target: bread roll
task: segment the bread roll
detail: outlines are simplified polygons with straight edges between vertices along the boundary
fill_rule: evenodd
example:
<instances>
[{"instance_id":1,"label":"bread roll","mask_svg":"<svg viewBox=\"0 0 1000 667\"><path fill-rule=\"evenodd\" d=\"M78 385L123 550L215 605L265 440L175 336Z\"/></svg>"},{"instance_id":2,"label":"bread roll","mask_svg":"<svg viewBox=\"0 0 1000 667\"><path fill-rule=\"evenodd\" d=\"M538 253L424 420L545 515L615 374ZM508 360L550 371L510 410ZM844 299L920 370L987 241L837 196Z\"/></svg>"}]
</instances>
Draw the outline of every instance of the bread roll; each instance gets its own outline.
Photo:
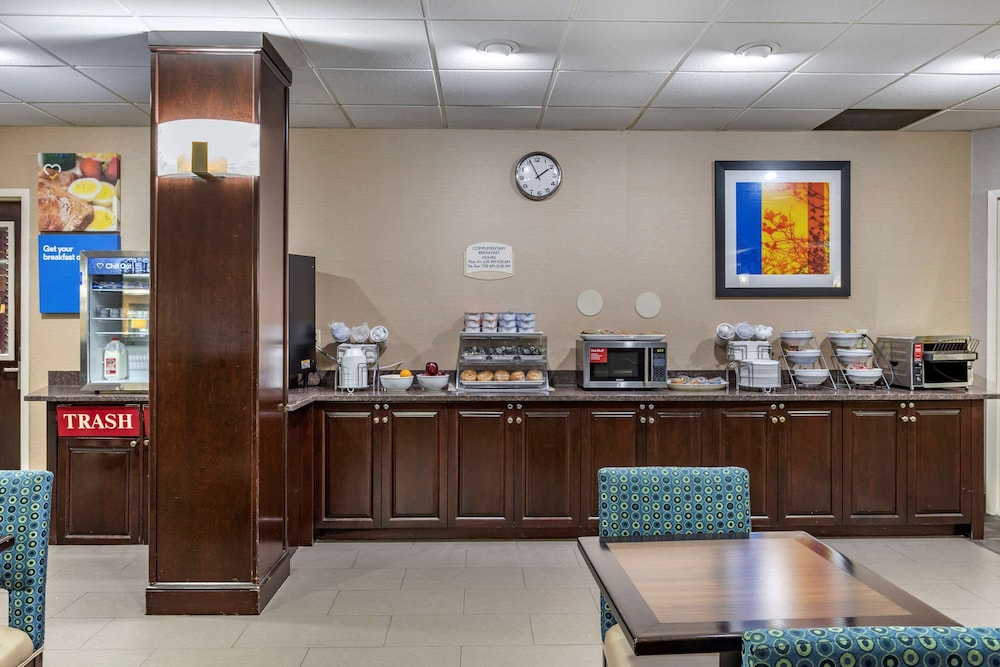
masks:
<instances>
[{"instance_id":1,"label":"bread roll","mask_svg":"<svg viewBox=\"0 0 1000 667\"><path fill-rule=\"evenodd\" d=\"M494 374L494 381L503 382L510 380L510 373L505 370L497 370Z\"/></svg>"},{"instance_id":2,"label":"bread roll","mask_svg":"<svg viewBox=\"0 0 1000 667\"><path fill-rule=\"evenodd\" d=\"M492 381L494 378L494 373L491 371L485 370L487 371L482 371L478 372L477 377L477 381Z\"/></svg>"},{"instance_id":3,"label":"bread roll","mask_svg":"<svg viewBox=\"0 0 1000 667\"><path fill-rule=\"evenodd\" d=\"M510 373L510 381L525 381L525 373L522 371L514 371Z\"/></svg>"},{"instance_id":4,"label":"bread roll","mask_svg":"<svg viewBox=\"0 0 1000 667\"><path fill-rule=\"evenodd\" d=\"M473 381L477 380L477 372L471 369L467 369L462 371L461 376L461 380L466 382Z\"/></svg>"},{"instance_id":5,"label":"bread roll","mask_svg":"<svg viewBox=\"0 0 1000 667\"><path fill-rule=\"evenodd\" d=\"M543 373L539 370L531 370L527 372L526 377L528 381L541 381L543 378Z\"/></svg>"}]
</instances>

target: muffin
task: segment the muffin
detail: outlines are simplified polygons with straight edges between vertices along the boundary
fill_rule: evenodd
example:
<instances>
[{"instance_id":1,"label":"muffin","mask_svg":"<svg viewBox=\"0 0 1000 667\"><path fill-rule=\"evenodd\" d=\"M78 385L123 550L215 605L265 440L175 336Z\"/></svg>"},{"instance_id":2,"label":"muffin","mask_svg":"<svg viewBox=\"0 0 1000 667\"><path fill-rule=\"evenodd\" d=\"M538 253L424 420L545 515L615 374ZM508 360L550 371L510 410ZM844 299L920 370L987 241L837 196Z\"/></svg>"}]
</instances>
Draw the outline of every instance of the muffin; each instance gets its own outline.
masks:
<instances>
[{"instance_id":1,"label":"muffin","mask_svg":"<svg viewBox=\"0 0 1000 667\"><path fill-rule=\"evenodd\" d=\"M519 371L514 371L510 373L510 381L525 381L525 372L517 370Z\"/></svg>"},{"instance_id":2,"label":"muffin","mask_svg":"<svg viewBox=\"0 0 1000 667\"><path fill-rule=\"evenodd\" d=\"M465 382L476 381L477 379L477 374L475 370L467 369L463 370L460 376L461 380Z\"/></svg>"},{"instance_id":3,"label":"muffin","mask_svg":"<svg viewBox=\"0 0 1000 667\"><path fill-rule=\"evenodd\" d=\"M529 381L541 381L543 378L543 373L539 370L535 369L533 370L529 370L526 374L526 379Z\"/></svg>"},{"instance_id":4,"label":"muffin","mask_svg":"<svg viewBox=\"0 0 1000 667\"><path fill-rule=\"evenodd\" d=\"M509 372L505 370L497 370L494 374L493 381L504 382L509 381L511 376Z\"/></svg>"},{"instance_id":5,"label":"muffin","mask_svg":"<svg viewBox=\"0 0 1000 667\"><path fill-rule=\"evenodd\" d=\"M485 370L477 373L476 380L479 381L492 381L494 378L494 373L491 371Z\"/></svg>"}]
</instances>

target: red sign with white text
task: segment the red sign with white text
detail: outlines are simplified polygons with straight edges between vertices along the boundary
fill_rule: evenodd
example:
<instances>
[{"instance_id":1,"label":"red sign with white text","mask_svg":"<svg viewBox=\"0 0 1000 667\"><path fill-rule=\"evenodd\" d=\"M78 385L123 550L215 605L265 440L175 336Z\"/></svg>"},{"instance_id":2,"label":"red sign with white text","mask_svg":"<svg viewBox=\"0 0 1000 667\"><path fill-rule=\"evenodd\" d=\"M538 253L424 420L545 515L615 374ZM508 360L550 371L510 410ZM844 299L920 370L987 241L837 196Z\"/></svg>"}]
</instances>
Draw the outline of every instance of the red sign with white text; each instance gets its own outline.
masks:
<instances>
[{"instance_id":1,"label":"red sign with white text","mask_svg":"<svg viewBox=\"0 0 1000 667\"><path fill-rule=\"evenodd\" d=\"M590 347L590 363L607 363L607 347Z\"/></svg>"},{"instance_id":2,"label":"red sign with white text","mask_svg":"<svg viewBox=\"0 0 1000 667\"><path fill-rule=\"evenodd\" d=\"M57 406L58 436L82 436L99 437L122 436L140 436L141 423L138 406L111 406L107 407L87 406Z\"/></svg>"}]
</instances>

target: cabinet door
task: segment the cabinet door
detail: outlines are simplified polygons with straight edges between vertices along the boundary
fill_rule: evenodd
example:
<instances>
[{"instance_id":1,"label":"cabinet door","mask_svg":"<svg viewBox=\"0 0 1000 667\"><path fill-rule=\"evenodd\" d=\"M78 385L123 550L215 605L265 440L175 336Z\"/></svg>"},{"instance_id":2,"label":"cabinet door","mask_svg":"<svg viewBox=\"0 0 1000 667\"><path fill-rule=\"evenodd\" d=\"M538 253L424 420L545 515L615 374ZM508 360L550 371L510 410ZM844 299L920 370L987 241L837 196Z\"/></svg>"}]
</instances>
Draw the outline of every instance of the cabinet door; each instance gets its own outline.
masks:
<instances>
[{"instance_id":1,"label":"cabinet door","mask_svg":"<svg viewBox=\"0 0 1000 667\"><path fill-rule=\"evenodd\" d=\"M843 452L845 519L845 525L893 525L906 523L907 476L906 469L907 451L903 416L898 403L866 403L845 403L843 437Z\"/></svg>"},{"instance_id":2,"label":"cabinet door","mask_svg":"<svg viewBox=\"0 0 1000 667\"><path fill-rule=\"evenodd\" d=\"M316 527L325 529L348 528L378 528L381 505L378 482L379 462L379 450L374 446L375 432L381 422L381 411L366 409L325 410L321 424L320 446L317 455L316 467L317 505L315 515Z\"/></svg>"},{"instance_id":3,"label":"cabinet door","mask_svg":"<svg viewBox=\"0 0 1000 667\"><path fill-rule=\"evenodd\" d=\"M642 452L639 457L644 466L702 466L702 452L708 450L712 441L712 412L709 406L692 404L679 407L655 408L652 404L644 414L646 419L645 438L640 440Z\"/></svg>"},{"instance_id":4,"label":"cabinet door","mask_svg":"<svg viewBox=\"0 0 1000 667\"><path fill-rule=\"evenodd\" d=\"M525 527L575 527L580 525L580 482L579 411L572 407L549 407L527 406L514 416L518 459L517 465L515 514L516 524Z\"/></svg>"},{"instance_id":5,"label":"cabinet door","mask_svg":"<svg viewBox=\"0 0 1000 667\"><path fill-rule=\"evenodd\" d=\"M785 527L804 527L822 525L840 525L843 510L842 503L841 407L830 403L802 403L797 405L787 404L783 411L779 410L778 424L771 423L778 445L778 525Z\"/></svg>"},{"instance_id":6,"label":"cabinet door","mask_svg":"<svg viewBox=\"0 0 1000 667\"><path fill-rule=\"evenodd\" d=\"M508 413L501 406L472 409L459 408L455 412L454 436L449 457L449 515L452 526L485 527L506 527L514 525L514 464L513 445L506 420Z\"/></svg>"},{"instance_id":7,"label":"cabinet door","mask_svg":"<svg viewBox=\"0 0 1000 667\"><path fill-rule=\"evenodd\" d=\"M638 412L637 406L630 404L606 404L599 407L583 408L582 413L582 434L581 479L582 507L585 514L585 527L596 528L598 524L598 507L597 472L601 467L618 466L637 466Z\"/></svg>"},{"instance_id":8,"label":"cabinet door","mask_svg":"<svg viewBox=\"0 0 1000 667\"><path fill-rule=\"evenodd\" d=\"M380 424L382 457L382 527L442 527L446 525L446 457L447 429L446 410L424 406L392 406L388 411L388 422Z\"/></svg>"},{"instance_id":9,"label":"cabinet door","mask_svg":"<svg viewBox=\"0 0 1000 667\"><path fill-rule=\"evenodd\" d=\"M142 449L139 445L139 438L78 438L68 437L57 440L58 459L56 508L54 512L56 543L69 544L87 544L142 543L140 528L143 513L142 478Z\"/></svg>"},{"instance_id":10,"label":"cabinet door","mask_svg":"<svg viewBox=\"0 0 1000 667\"><path fill-rule=\"evenodd\" d=\"M748 470L750 481L750 496L753 527L774 527L777 522L777 495L775 450L770 427L772 409L765 405L723 407L716 409L716 438L713 444L714 459L705 465L739 466Z\"/></svg>"},{"instance_id":11,"label":"cabinet door","mask_svg":"<svg viewBox=\"0 0 1000 667\"><path fill-rule=\"evenodd\" d=\"M915 524L964 523L971 521L971 496L965 492L971 474L968 447L971 435L970 410L965 402L922 402L908 409L909 421L904 425L908 438L908 464L910 521Z\"/></svg>"}]
</instances>

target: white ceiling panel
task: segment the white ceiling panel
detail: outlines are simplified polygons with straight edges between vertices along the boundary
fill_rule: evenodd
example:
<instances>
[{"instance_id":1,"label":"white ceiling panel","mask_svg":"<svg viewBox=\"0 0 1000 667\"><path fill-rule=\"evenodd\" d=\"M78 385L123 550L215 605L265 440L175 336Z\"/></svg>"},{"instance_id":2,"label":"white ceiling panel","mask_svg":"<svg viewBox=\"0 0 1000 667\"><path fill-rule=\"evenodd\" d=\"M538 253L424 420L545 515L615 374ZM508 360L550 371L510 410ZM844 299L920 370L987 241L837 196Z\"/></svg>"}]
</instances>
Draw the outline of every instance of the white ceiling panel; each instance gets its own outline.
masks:
<instances>
[{"instance_id":1,"label":"white ceiling panel","mask_svg":"<svg viewBox=\"0 0 1000 667\"><path fill-rule=\"evenodd\" d=\"M619 21L651 21L706 22L715 17L721 7L726 4L726 0L616 0L612 3L605 0L580 0L576 18L582 20Z\"/></svg>"},{"instance_id":2,"label":"white ceiling panel","mask_svg":"<svg viewBox=\"0 0 1000 667\"><path fill-rule=\"evenodd\" d=\"M756 72L734 73L728 72L706 73L693 73L679 72L672 77L651 105L655 107L718 107L722 108L745 107L750 105L783 77L783 73L767 72Z\"/></svg>"},{"instance_id":3,"label":"white ceiling panel","mask_svg":"<svg viewBox=\"0 0 1000 667\"><path fill-rule=\"evenodd\" d=\"M561 64L564 69L608 71L636 71L649 70L666 72L672 69L693 44L705 25L697 23L582 22L574 24L570 29Z\"/></svg>"},{"instance_id":4,"label":"white ceiling panel","mask_svg":"<svg viewBox=\"0 0 1000 667\"><path fill-rule=\"evenodd\" d=\"M1000 59L986 58L988 54L1000 51L1000 27L994 26L980 33L953 49L936 58L917 71L921 73L946 73L950 74L989 73L1000 73Z\"/></svg>"},{"instance_id":5,"label":"white ceiling panel","mask_svg":"<svg viewBox=\"0 0 1000 667\"><path fill-rule=\"evenodd\" d=\"M837 115L838 110L822 109L815 110L803 109L758 109L752 108L746 110L728 124L726 129L733 130L748 130L766 131L791 130L808 131Z\"/></svg>"},{"instance_id":6,"label":"white ceiling panel","mask_svg":"<svg viewBox=\"0 0 1000 667\"><path fill-rule=\"evenodd\" d=\"M119 0L131 13L145 16L228 17L275 17L276 15L268 0L154 0Z\"/></svg>"},{"instance_id":7,"label":"white ceiling panel","mask_svg":"<svg viewBox=\"0 0 1000 667\"><path fill-rule=\"evenodd\" d=\"M285 22L315 67L331 67L373 69L429 69L431 64L424 21L387 20L383 21L291 19Z\"/></svg>"},{"instance_id":8,"label":"white ceiling panel","mask_svg":"<svg viewBox=\"0 0 1000 667\"><path fill-rule=\"evenodd\" d=\"M723 128L742 111L742 109L696 108L648 108L635 125L633 129L642 130L704 131L715 131Z\"/></svg>"},{"instance_id":9,"label":"white ceiling panel","mask_svg":"<svg viewBox=\"0 0 1000 667\"><path fill-rule=\"evenodd\" d=\"M67 126L66 122L44 113L40 109L26 104L16 103L0 103L0 125L7 126Z\"/></svg>"},{"instance_id":10,"label":"white ceiling panel","mask_svg":"<svg viewBox=\"0 0 1000 667\"><path fill-rule=\"evenodd\" d=\"M334 105L306 104L289 104L289 124L295 127L342 128L350 127L346 118L339 108Z\"/></svg>"},{"instance_id":11,"label":"white ceiling panel","mask_svg":"<svg viewBox=\"0 0 1000 667\"><path fill-rule=\"evenodd\" d=\"M105 126L109 127L126 126L148 126L150 121L149 114L138 109L132 105L123 103L119 104L51 104L44 103L36 105L38 108L75 126Z\"/></svg>"},{"instance_id":12,"label":"white ceiling panel","mask_svg":"<svg viewBox=\"0 0 1000 667\"><path fill-rule=\"evenodd\" d=\"M38 0L3 0L0 4L0 16L9 15L34 15L49 16L53 15L106 16L123 16L129 14L117 0L89 0L85 3L75 0L46 0L42 3Z\"/></svg>"},{"instance_id":13,"label":"white ceiling panel","mask_svg":"<svg viewBox=\"0 0 1000 667\"><path fill-rule=\"evenodd\" d=\"M564 23L511 21L495 22L469 21L433 21L429 27L433 37L438 67L443 70L454 69L552 69L565 28ZM477 46L484 41L506 40L515 42L519 47L519 52L507 56L483 53L477 50Z\"/></svg>"},{"instance_id":14,"label":"white ceiling panel","mask_svg":"<svg viewBox=\"0 0 1000 667\"><path fill-rule=\"evenodd\" d=\"M293 82L290 91L290 102L294 104L329 104L333 102L331 97L320 78L319 72L309 69L297 69L292 72Z\"/></svg>"},{"instance_id":15,"label":"white ceiling panel","mask_svg":"<svg viewBox=\"0 0 1000 667\"><path fill-rule=\"evenodd\" d=\"M349 19L418 19L423 17L420 0L271 0L271 4L275 6L285 18L326 18Z\"/></svg>"},{"instance_id":16,"label":"white ceiling panel","mask_svg":"<svg viewBox=\"0 0 1000 667\"><path fill-rule=\"evenodd\" d=\"M554 129L609 130L626 130L639 114L640 109L587 108L573 107L548 107L542 119L542 129Z\"/></svg>"},{"instance_id":17,"label":"white ceiling panel","mask_svg":"<svg viewBox=\"0 0 1000 667\"><path fill-rule=\"evenodd\" d=\"M793 108L809 104L816 108L841 109L853 106L899 78L891 74L822 74L792 73L778 83L776 87L752 105L757 108Z\"/></svg>"},{"instance_id":18,"label":"white ceiling panel","mask_svg":"<svg viewBox=\"0 0 1000 667\"><path fill-rule=\"evenodd\" d=\"M506 71L455 71L449 70L440 72L441 86L445 104L463 106L540 106L544 100L551 74L547 71L516 72Z\"/></svg>"},{"instance_id":19,"label":"white ceiling panel","mask_svg":"<svg viewBox=\"0 0 1000 667\"><path fill-rule=\"evenodd\" d=\"M493 0L426 0L429 17L433 19L472 19L548 21L569 19L574 0L547 0L543 3L536 0L504 0L500 2Z\"/></svg>"},{"instance_id":20,"label":"white ceiling panel","mask_svg":"<svg viewBox=\"0 0 1000 667\"><path fill-rule=\"evenodd\" d=\"M976 26L928 25L854 25L802 67L802 71L809 72L870 73L904 73L909 72L936 58L941 53L951 49L973 36L979 30Z\"/></svg>"},{"instance_id":21,"label":"white ceiling panel","mask_svg":"<svg viewBox=\"0 0 1000 667\"><path fill-rule=\"evenodd\" d=\"M0 65L19 65L26 66L49 65L59 65L64 63L52 55L4 26L0 26Z\"/></svg>"},{"instance_id":22,"label":"white ceiling panel","mask_svg":"<svg viewBox=\"0 0 1000 667\"><path fill-rule=\"evenodd\" d=\"M719 21L728 22L782 22L803 24L828 23L852 23L860 19L882 0L839 0L833 1L813 0L804 2L803 0L734 0L725 9Z\"/></svg>"},{"instance_id":23,"label":"white ceiling panel","mask_svg":"<svg viewBox=\"0 0 1000 667\"><path fill-rule=\"evenodd\" d=\"M77 70L82 74L94 80L121 97L131 102L148 104L150 100L150 67L87 67Z\"/></svg>"},{"instance_id":24,"label":"white ceiling panel","mask_svg":"<svg viewBox=\"0 0 1000 667\"><path fill-rule=\"evenodd\" d=\"M961 0L957 2L950 2L946 0L884 0L860 21L866 23L916 23L939 24L973 24L992 23L1000 21L1000 4L994 0Z\"/></svg>"},{"instance_id":25,"label":"white ceiling panel","mask_svg":"<svg viewBox=\"0 0 1000 667\"><path fill-rule=\"evenodd\" d=\"M1000 89L993 89L955 107L958 109L967 110L1000 110Z\"/></svg>"},{"instance_id":26,"label":"white ceiling panel","mask_svg":"<svg viewBox=\"0 0 1000 667\"><path fill-rule=\"evenodd\" d=\"M942 109L960 104L974 97L1000 86L1000 74L990 75L913 74L902 79L864 100L862 106L869 109L887 108L910 109Z\"/></svg>"},{"instance_id":27,"label":"white ceiling panel","mask_svg":"<svg viewBox=\"0 0 1000 667\"><path fill-rule=\"evenodd\" d=\"M280 19L274 18L251 17L241 18L210 16L163 16L146 18L144 22L151 31L222 32L238 32L267 33L270 38L284 37L289 38L290 34Z\"/></svg>"},{"instance_id":28,"label":"white ceiling panel","mask_svg":"<svg viewBox=\"0 0 1000 667\"><path fill-rule=\"evenodd\" d=\"M353 70L321 69L320 74L326 82L334 96L341 104L364 105L389 105L432 106L438 104L438 97L433 72L426 70Z\"/></svg>"},{"instance_id":29,"label":"white ceiling panel","mask_svg":"<svg viewBox=\"0 0 1000 667\"><path fill-rule=\"evenodd\" d=\"M79 102L83 103L106 102L121 102L118 97L78 72L68 67L0 67L0 90L24 102ZM43 80L46 86L38 86L38 80Z\"/></svg>"},{"instance_id":30,"label":"white ceiling panel","mask_svg":"<svg viewBox=\"0 0 1000 667\"><path fill-rule=\"evenodd\" d=\"M911 125L903 129L910 131L968 131L994 128L1000 126L1000 110L987 111L971 110L949 110Z\"/></svg>"},{"instance_id":31,"label":"white ceiling panel","mask_svg":"<svg viewBox=\"0 0 1000 667\"><path fill-rule=\"evenodd\" d=\"M680 71L792 71L815 54L816 50L832 40L844 30L842 25L818 24L805 27L799 25L775 23L731 23L713 25L699 42L697 46L680 67ZM759 58L739 56L734 53L740 46L759 42L777 44L777 52L766 58Z\"/></svg>"},{"instance_id":32,"label":"white ceiling panel","mask_svg":"<svg viewBox=\"0 0 1000 667\"><path fill-rule=\"evenodd\" d=\"M541 111L541 107L478 107L446 106L445 110L449 128L462 129L535 129Z\"/></svg>"},{"instance_id":33,"label":"white ceiling panel","mask_svg":"<svg viewBox=\"0 0 1000 667\"><path fill-rule=\"evenodd\" d=\"M2 23L40 46L67 63L78 66L110 66L149 65L149 54L146 27L139 20L132 18L76 16L72 17L58 16L2 17Z\"/></svg>"},{"instance_id":34,"label":"white ceiling panel","mask_svg":"<svg viewBox=\"0 0 1000 667\"><path fill-rule=\"evenodd\" d=\"M616 107L642 107L648 103L665 79L663 74L648 72L589 72L563 71L558 74L548 101L549 105L557 107L587 106Z\"/></svg>"},{"instance_id":35,"label":"white ceiling panel","mask_svg":"<svg viewBox=\"0 0 1000 667\"><path fill-rule=\"evenodd\" d=\"M344 109L353 122L354 126L360 128L395 128L418 129L436 129L442 127L441 113L437 107L405 107L383 106L345 106Z\"/></svg>"}]
</instances>

